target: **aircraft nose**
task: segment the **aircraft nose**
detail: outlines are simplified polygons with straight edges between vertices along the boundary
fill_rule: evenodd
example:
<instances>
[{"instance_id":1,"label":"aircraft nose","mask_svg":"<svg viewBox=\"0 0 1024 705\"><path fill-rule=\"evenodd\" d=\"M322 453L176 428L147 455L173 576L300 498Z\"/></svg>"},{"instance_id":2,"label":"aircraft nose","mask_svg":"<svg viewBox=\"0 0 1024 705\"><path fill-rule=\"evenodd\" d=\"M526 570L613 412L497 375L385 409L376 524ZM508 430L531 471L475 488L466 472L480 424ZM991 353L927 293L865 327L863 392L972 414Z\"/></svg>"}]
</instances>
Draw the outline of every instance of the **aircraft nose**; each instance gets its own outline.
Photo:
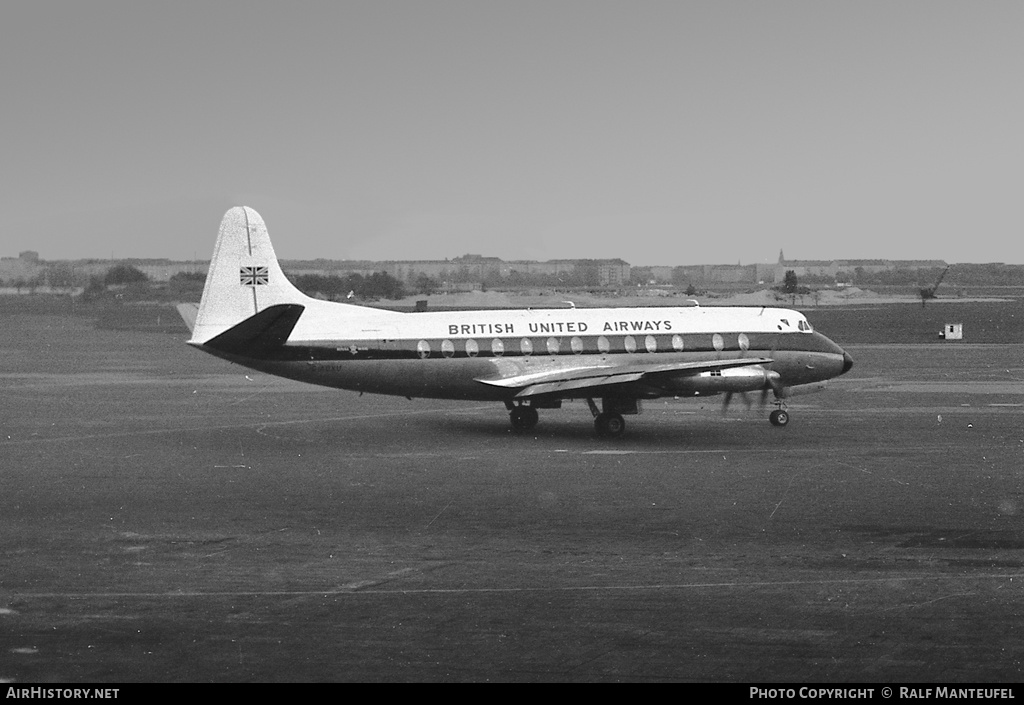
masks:
<instances>
[{"instance_id":1,"label":"aircraft nose","mask_svg":"<svg viewBox=\"0 0 1024 705\"><path fill-rule=\"evenodd\" d=\"M841 375L847 372L852 368L853 364L853 359L848 353L844 351L843 356L844 362Z\"/></svg>"}]
</instances>

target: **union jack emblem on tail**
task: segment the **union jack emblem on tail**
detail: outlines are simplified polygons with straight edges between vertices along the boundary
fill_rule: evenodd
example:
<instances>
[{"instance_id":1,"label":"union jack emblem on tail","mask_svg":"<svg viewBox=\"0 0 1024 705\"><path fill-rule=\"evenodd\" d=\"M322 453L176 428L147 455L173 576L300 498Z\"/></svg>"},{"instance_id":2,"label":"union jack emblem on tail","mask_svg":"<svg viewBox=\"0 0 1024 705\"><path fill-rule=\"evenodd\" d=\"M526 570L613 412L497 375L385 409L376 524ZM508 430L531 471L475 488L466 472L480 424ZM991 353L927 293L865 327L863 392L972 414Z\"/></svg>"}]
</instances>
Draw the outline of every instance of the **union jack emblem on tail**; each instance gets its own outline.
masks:
<instances>
[{"instance_id":1,"label":"union jack emblem on tail","mask_svg":"<svg viewBox=\"0 0 1024 705\"><path fill-rule=\"evenodd\" d=\"M244 286L251 286L267 285L269 282L269 274L267 266L242 266L240 272L240 283Z\"/></svg>"}]
</instances>

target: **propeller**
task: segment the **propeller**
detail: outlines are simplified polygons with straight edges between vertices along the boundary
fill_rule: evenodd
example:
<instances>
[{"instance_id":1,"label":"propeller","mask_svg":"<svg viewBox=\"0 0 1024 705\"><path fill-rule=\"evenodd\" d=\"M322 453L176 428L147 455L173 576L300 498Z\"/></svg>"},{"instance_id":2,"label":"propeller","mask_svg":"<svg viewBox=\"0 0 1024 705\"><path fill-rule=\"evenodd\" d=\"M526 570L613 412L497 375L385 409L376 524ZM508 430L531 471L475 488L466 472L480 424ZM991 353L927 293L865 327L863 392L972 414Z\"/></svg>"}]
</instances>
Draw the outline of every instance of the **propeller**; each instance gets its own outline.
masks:
<instances>
[{"instance_id":1,"label":"propeller","mask_svg":"<svg viewBox=\"0 0 1024 705\"><path fill-rule=\"evenodd\" d=\"M778 372L771 370L766 375L767 381L767 385L763 391L763 396L766 397L769 389L772 391L777 399L785 399L788 395L788 389L782 384L781 377Z\"/></svg>"},{"instance_id":2,"label":"propeller","mask_svg":"<svg viewBox=\"0 0 1024 705\"><path fill-rule=\"evenodd\" d=\"M739 395L746 409L750 410L754 404L755 394L757 402L759 408L766 406L768 401L768 395L772 388L766 386L760 393L750 392L726 392L724 396L723 405L723 413L727 411L732 401L734 395Z\"/></svg>"},{"instance_id":3,"label":"propeller","mask_svg":"<svg viewBox=\"0 0 1024 705\"><path fill-rule=\"evenodd\" d=\"M773 392L776 399L782 399L788 397L788 391L781 381L781 377L778 372L770 370L765 373L765 384L758 395L758 402L759 408L765 407L768 403L768 394ZM722 413L726 413L732 401L734 395L739 394L745 406L748 410L752 408L753 404L753 400L750 396L756 392L726 392L724 395Z\"/></svg>"}]
</instances>

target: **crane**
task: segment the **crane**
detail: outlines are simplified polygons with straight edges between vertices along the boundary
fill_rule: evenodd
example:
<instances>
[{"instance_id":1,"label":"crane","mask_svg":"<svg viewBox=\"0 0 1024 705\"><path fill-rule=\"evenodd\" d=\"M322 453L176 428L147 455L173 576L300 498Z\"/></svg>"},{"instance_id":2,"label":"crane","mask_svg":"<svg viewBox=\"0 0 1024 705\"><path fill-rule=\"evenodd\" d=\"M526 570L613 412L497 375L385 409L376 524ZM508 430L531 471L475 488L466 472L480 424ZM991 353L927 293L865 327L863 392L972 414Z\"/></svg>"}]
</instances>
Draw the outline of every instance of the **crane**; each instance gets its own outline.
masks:
<instances>
[{"instance_id":1,"label":"crane","mask_svg":"<svg viewBox=\"0 0 1024 705\"><path fill-rule=\"evenodd\" d=\"M921 297L922 307L926 306L926 301L929 299L937 298L935 293L949 269L950 269L951 265L947 265L946 267L939 276L935 284L930 287L921 288L919 292Z\"/></svg>"}]
</instances>

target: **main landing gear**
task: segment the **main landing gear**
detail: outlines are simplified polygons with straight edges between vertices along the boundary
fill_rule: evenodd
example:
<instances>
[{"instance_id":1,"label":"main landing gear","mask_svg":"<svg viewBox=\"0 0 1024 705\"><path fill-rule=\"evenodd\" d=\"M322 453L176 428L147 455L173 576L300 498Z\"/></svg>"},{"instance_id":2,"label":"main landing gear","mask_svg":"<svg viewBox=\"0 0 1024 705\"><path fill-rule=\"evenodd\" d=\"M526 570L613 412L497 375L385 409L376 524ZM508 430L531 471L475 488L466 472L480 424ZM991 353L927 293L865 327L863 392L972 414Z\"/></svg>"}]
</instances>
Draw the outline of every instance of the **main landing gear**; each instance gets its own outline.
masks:
<instances>
[{"instance_id":1,"label":"main landing gear","mask_svg":"<svg viewBox=\"0 0 1024 705\"><path fill-rule=\"evenodd\" d=\"M623 414L639 414L639 401L634 399L604 398L600 408L593 399L586 399L594 418L594 429L600 438L616 438L622 436L626 427ZM512 402L506 402L511 425L515 432L522 433L530 431L537 425L539 418L537 408L559 408L561 404L559 400L541 400L533 399L529 405Z\"/></svg>"},{"instance_id":2,"label":"main landing gear","mask_svg":"<svg viewBox=\"0 0 1024 705\"><path fill-rule=\"evenodd\" d=\"M596 415L594 421L595 429L598 436L602 438L615 438L621 436L625 430L625 422L622 416L617 413L605 413L603 412Z\"/></svg>"},{"instance_id":3,"label":"main landing gear","mask_svg":"<svg viewBox=\"0 0 1024 705\"><path fill-rule=\"evenodd\" d=\"M510 411L510 419L513 429L518 432L529 431L535 427L539 419L539 415L536 409L530 406L515 406Z\"/></svg>"},{"instance_id":4,"label":"main landing gear","mask_svg":"<svg viewBox=\"0 0 1024 705\"><path fill-rule=\"evenodd\" d=\"M623 435L626 427L622 414L640 414L640 400L628 398L612 398L603 398L600 409L592 397L586 400L594 418L595 430L599 438L617 438Z\"/></svg>"}]
</instances>

